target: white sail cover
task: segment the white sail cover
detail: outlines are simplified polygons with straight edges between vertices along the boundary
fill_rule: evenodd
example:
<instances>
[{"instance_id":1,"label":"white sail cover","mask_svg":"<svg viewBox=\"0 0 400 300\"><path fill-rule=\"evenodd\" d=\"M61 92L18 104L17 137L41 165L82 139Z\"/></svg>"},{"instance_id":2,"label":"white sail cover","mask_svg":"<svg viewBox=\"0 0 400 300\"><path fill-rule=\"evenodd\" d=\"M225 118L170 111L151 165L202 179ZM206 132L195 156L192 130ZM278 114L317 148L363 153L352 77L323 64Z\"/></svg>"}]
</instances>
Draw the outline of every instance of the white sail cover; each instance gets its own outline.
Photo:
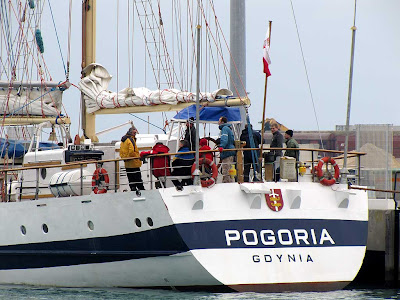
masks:
<instances>
[{"instance_id":1,"label":"white sail cover","mask_svg":"<svg viewBox=\"0 0 400 300\"><path fill-rule=\"evenodd\" d=\"M0 113L5 114L11 117L17 115L49 116L56 116L60 114L62 103L62 92L59 88L43 87L28 87L16 84L14 84L12 88L4 87L0 87Z\"/></svg>"},{"instance_id":2,"label":"white sail cover","mask_svg":"<svg viewBox=\"0 0 400 300\"><path fill-rule=\"evenodd\" d=\"M98 64L90 64L83 72L89 74L80 81L79 86L84 96L87 113L92 113L100 109L133 106L149 106L161 104L166 104L175 105L184 102L196 102L196 94L175 89L153 90L153 91L143 87L139 88L133 88L127 87L117 93L107 90L112 77L104 67ZM232 90L224 89L219 89L210 93L200 92L200 101L205 101L214 102L217 98L222 99L233 96Z\"/></svg>"}]
</instances>

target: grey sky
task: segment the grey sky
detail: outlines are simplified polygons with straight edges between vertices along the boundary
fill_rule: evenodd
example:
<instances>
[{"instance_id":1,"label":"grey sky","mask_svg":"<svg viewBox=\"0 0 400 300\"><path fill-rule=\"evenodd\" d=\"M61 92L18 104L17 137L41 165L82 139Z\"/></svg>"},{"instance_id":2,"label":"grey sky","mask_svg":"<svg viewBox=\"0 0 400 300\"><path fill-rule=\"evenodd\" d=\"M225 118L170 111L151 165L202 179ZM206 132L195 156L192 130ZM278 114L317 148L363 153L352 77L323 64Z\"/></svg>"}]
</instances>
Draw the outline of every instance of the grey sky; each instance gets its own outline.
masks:
<instances>
[{"instance_id":1,"label":"grey sky","mask_svg":"<svg viewBox=\"0 0 400 300\"><path fill-rule=\"evenodd\" d=\"M246 0L247 87L252 103L250 110L251 121L256 128L260 127L264 86L264 75L262 71L262 46L269 19L273 21L271 43L271 75L268 82L267 115L295 130L318 130L314 114L306 78L291 7L289 0ZM400 109L399 99L400 67L400 26L398 16L400 12L400 2L396 0L358 0L356 24L357 28L352 105L351 124L389 123L399 125L398 116ZM319 123L321 130L333 130L335 125L345 123L349 71L351 36L350 28L353 23L354 1L344 0L329 1L303 0L293 0L298 25ZM98 0L97 62L103 64L114 77L109 90L117 91L117 86L115 37L116 1ZM76 85L79 80L81 55L80 46L80 28L81 24L80 1L74 1L71 68L71 81ZM147 133L147 124L128 115L108 116L97 116L97 131L113 126L132 119L142 133ZM79 93L74 87L64 97L64 104L68 113L73 119L73 134L77 133L79 113ZM54 10L64 53L66 55L66 33L67 17L60 15L68 10L68 1L64 1ZM229 29L229 0L219 0L215 3L220 22ZM126 128L103 137L102 140L120 139ZM120 72L118 83L119 90L127 86L127 76ZM150 121L160 126L163 125L158 113L150 114ZM54 78L63 77L60 63L56 70L52 72ZM46 45L46 54L56 46ZM123 70L123 63L120 56L119 70ZM120 52L123 44L124 37L120 37ZM54 54L50 60L58 59L58 54ZM120 0L120 9L127 2ZM160 133L158 129L152 128L152 133ZM147 114L143 114L139 117L147 119ZM229 31L224 32L229 39ZM164 17L169 12L163 12ZM140 70L135 76L140 76Z\"/></svg>"}]
</instances>

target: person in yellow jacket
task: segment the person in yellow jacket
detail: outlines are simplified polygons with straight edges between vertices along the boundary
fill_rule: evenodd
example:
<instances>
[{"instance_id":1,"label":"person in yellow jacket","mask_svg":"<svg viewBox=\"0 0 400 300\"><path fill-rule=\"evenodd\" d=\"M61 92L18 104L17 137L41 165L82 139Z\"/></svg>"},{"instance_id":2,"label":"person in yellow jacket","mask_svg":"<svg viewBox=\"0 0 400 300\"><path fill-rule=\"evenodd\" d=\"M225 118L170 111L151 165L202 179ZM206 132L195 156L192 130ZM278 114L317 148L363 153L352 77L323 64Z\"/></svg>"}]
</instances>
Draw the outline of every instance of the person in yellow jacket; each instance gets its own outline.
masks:
<instances>
[{"instance_id":1,"label":"person in yellow jacket","mask_svg":"<svg viewBox=\"0 0 400 300\"><path fill-rule=\"evenodd\" d=\"M144 188L140 170L142 163L140 159L139 151L137 146L135 137L138 132L136 128L133 125L121 139L120 152L120 158L130 158L134 157L134 159L130 159L124 160L127 174L131 191L144 190Z\"/></svg>"}]
</instances>

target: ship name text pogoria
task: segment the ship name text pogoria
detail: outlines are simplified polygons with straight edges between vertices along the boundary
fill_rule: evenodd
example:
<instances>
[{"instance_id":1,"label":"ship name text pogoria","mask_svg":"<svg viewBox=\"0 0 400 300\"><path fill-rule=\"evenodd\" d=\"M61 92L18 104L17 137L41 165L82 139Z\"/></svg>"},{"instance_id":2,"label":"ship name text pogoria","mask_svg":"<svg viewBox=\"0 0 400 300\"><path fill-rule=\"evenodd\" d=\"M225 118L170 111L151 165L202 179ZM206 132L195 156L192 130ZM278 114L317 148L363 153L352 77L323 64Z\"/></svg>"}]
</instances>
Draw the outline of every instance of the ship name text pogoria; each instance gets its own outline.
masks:
<instances>
[{"instance_id":1,"label":"ship name text pogoria","mask_svg":"<svg viewBox=\"0 0 400 300\"><path fill-rule=\"evenodd\" d=\"M247 246L259 246L263 245L268 246L272 246L279 244L283 246L302 245L326 245L325 243L333 245L335 244L335 242L329 233L327 229L323 228L320 233L313 229L308 230L304 229L280 229L276 231L268 229L258 231L254 230L225 230L225 237L227 246L238 246L234 243L242 244L243 243Z\"/></svg>"}]
</instances>

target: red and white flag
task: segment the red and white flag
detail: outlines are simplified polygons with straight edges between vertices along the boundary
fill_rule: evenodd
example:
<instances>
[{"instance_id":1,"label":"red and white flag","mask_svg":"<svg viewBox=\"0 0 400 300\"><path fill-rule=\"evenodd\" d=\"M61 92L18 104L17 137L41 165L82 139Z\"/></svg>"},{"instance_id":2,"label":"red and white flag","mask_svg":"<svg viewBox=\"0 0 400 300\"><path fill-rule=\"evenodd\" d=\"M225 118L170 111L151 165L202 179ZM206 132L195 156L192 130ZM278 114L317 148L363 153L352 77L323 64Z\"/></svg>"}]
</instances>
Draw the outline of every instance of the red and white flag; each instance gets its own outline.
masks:
<instances>
[{"instance_id":1,"label":"red and white flag","mask_svg":"<svg viewBox=\"0 0 400 300\"><path fill-rule=\"evenodd\" d=\"M269 57L270 39L270 29L269 27L264 41L263 48L263 71L266 75L267 77L271 75L269 68L269 66L271 63L270 57Z\"/></svg>"}]
</instances>

